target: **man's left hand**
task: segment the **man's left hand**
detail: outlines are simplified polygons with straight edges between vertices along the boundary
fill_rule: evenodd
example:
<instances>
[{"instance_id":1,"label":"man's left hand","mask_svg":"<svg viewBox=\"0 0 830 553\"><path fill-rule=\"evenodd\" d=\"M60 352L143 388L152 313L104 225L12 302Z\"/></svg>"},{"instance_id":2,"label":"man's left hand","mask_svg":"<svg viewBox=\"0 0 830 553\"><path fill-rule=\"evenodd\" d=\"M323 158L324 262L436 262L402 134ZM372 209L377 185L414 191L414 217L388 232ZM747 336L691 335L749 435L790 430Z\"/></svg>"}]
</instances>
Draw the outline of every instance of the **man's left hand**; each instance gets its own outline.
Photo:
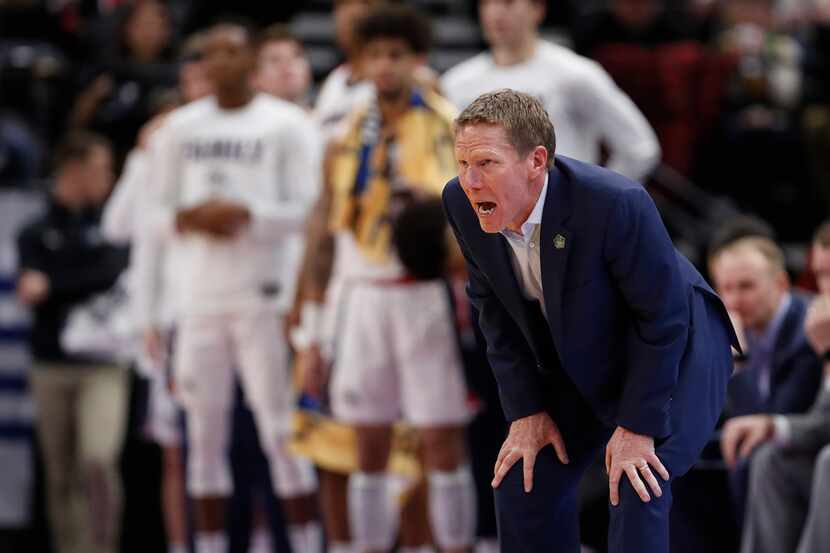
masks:
<instances>
[{"instance_id":1,"label":"man's left hand","mask_svg":"<svg viewBox=\"0 0 830 553\"><path fill-rule=\"evenodd\" d=\"M656 497L662 497L662 489L653 472L652 467L666 482L671 477L655 453L653 437L641 435L635 433L622 427L618 427L607 444L605 460L607 472L609 476L609 487L611 504L616 507L619 503L619 484L624 472L627 476L633 488L643 502L649 502L651 498L645 484L649 487Z\"/></svg>"}]
</instances>

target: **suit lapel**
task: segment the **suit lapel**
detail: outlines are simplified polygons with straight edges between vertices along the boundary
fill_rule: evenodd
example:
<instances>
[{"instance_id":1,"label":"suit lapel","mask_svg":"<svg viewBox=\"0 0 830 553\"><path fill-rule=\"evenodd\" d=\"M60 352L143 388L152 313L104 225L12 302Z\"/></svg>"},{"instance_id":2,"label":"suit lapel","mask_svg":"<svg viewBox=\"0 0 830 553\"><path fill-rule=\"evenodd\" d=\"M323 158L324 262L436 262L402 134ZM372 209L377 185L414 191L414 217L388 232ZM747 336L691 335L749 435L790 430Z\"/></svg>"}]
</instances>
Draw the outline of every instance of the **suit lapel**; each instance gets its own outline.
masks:
<instances>
[{"instance_id":1,"label":"suit lapel","mask_svg":"<svg viewBox=\"0 0 830 553\"><path fill-rule=\"evenodd\" d=\"M566 274L569 254L573 247L574 237L567 225L571 210L570 195L570 183L558 168L554 167L549 173L548 186L543 214L539 244L543 289L548 320L560 359L562 361L563 330L562 317L563 290Z\"/></svg>"}]
</instances>

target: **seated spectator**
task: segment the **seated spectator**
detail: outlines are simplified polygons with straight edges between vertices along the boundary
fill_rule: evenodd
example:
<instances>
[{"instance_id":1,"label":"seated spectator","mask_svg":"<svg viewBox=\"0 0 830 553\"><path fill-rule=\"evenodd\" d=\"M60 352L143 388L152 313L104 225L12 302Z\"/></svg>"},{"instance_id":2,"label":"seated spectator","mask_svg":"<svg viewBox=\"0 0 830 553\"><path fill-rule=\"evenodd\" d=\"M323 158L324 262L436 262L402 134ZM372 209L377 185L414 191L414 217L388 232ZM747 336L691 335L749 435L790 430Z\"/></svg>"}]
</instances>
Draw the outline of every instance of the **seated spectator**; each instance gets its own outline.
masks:
<instances>
[{"instance_id":1,"label":"seated spectator","mask_svg":"<svg viewBox=\"0 0 830 553\"><path fill-rule=\"evenodd\" d=\"M724 245L710 255L709 267L716 289L724 300L739 334L744 334L741 344L746 344L746 361L740 364L729 385L725 410L726 417L760 413L769 414L802 413L811 405L821 378L821 362L807 341L804 324L809 298L791 291L782 251L768 238L749 236ZM736 518L740 527L744 518L748 478L748 459L730 464L729 480ZM722 448L724 458L730 460L730 452Z\"/></svg>"},{"instance_id":2,"label":"seated spectator","mask_svg":"<svg viewBox=\"0 0 830 553\"><path fill-rule=\"evenodd\" d=\"M689 175L698 143L709 131L717 118L723 93L722 86L727 73L727 67L722 58L710 55L701 44L689 38L690 32L677 23L683 19L668 13L662 2L655 0L614 0L606 11L589 20L576 34L576 44L580 52L597 60L640 108L657 133L663 152L663 162L685 175Z\"/></svg>"},{"instance_id":3,"label":"seated spectator","mask_svg":"<svg viewBox=\"0 0 830 553\"><path fill-rule=\"evenodd\" d=\"M717 290L722 297L737 326L743 330L748 350L746 359L730 383L727 405L728 416L756 413L779 413L804 412L811 405L821 374L821 363L807 341L803 329L809 298L799 293L791 292L782 251L771 239L755 236L747 236L722 245L710 255L710 271Z\"/></svg>"},{"instance_id":4,"label":"seated spectator","mask_svg":"<svg viewBox=\"0 0 830 553\"><path fill-rule=\"evenodd\" d=\"M122 368L67 354L61 346L60 335L71 309L90 297L111 287L126 264L126 251L106 245L99 231L98 214L112 184L112 159L110 147L104 138L84 132L68 135L56 154L55 180L47 213L26 225L18 237L19 275L17 294L20 301L33 309L34 318L30 341L34 363L30 383L37 412L36 428L45 466L48 514L56 553L83 551L110 553L118 552L121 497L118 462L127 416L127 373Z\"/></svg>"},{"instance_id":5,"label":"seated spectator","mask_svg":"<svg viewBox=\"0 0 830 553\"><path fill-rule=\"evenodd\" d=\"M139 130L151 115L150 97L155 90L171 88L177 84L177 73L172 54L173 27L169 12L165 5L157 0L143 0L132 5L125 14L120 26L119 46L113 53L105 52L94 66L87 70L85 87L76 99L70 118L70 126L90 128L107 136L113 143L117 159L122 159L133 145Z\"/></svg>"},{"instance_id":6,"label":"seated spectator","mask_svg":"<svg viewBox=\"0 0 830 553\"><path fill-rule=\"evenodd\" d=\"M812 267L817 276L821 296L811 305L806 321L806 331L810 344L824 359L824 380L811 391L819 395L808 413L795 415L753 415L732 419L725 425L722 441L727 462L733 464L737 458L747 456L760 445L751 462L748 504L741 553L823 553L830 550L830 527L825 523L830 497L830 364L827 359L830 351L830 235L825 225L816 236L812 248Z\"/></svg>"}]
</instances>

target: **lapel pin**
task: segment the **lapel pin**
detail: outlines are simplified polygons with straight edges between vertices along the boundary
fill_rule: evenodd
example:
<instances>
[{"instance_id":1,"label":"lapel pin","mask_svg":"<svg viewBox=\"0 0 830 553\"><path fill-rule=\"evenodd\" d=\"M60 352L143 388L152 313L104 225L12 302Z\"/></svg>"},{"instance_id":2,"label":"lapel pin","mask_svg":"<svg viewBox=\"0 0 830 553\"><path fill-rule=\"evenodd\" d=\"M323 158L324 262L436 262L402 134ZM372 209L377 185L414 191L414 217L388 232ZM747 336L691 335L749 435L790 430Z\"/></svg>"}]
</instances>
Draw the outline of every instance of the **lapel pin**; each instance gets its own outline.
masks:
<instances>
[{"instance_id":1,"label":"lapel pin","mask_svg":"<svg viewBox=\"0 0 830 553\"><path fill-rule=\"evenodd\" d=\"M556 234L553 241L554 247L559 250L564 249L566 244L566 240L564 236L561 234Z\"/></svg>"}]
</instances>

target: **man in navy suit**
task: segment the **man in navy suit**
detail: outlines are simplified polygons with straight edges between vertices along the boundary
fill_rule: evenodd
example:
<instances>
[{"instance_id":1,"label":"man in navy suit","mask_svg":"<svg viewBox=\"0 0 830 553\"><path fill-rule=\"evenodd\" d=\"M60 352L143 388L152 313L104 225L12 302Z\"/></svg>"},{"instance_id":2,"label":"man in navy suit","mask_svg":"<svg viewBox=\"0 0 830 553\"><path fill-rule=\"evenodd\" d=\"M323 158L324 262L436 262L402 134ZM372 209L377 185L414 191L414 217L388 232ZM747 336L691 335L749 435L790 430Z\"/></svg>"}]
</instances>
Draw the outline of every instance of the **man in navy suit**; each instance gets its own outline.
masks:
<instances>
[{"instance_id":1,"label":"man in navy suit","mask_svg":"<svg viewBox=\"0 0 830 553\"><path fill-rule=\"evenodd\" d=\"M460 175L446 186L443 197L448 217L469 268L468 294L480 314L480 323L510 429L497 460L493 479L502 552L509 553L579 552L577 489L582 474L604 445L611 497L609 541L613 552L667 552L672 479L688 471L711 434L722 408L732 365L731 346L738 343L721 301L687 260L675 251L651 198L639 184L598 167L556 155L553 125L540 102L527 94L504 90L481 95L457 118L455 149Z\"/></svg>"}]
</instances>

